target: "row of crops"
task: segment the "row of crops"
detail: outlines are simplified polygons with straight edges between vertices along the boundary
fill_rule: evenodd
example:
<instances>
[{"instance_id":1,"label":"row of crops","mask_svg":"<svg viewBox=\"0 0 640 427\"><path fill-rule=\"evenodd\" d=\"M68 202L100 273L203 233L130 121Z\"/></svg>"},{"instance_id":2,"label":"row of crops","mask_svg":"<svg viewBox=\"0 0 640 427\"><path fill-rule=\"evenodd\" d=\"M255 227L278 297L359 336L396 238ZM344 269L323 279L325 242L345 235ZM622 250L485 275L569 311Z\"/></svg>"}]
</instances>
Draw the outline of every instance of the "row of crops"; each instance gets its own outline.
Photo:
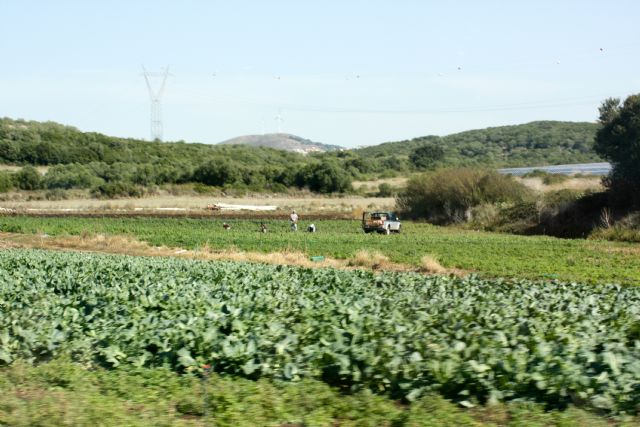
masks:
<instances>
[{"instance_id":1,"label":"row of crops","mask_svg":"<svg viewBox=\"0 0 640 427\"><path fill-rule=\"evenodd\" d=\"M213 250L238 250L256 252L290 251L348 260L361 250L382 252L393 262L417 266L425 254L435 256L443 266L477 272L490 277L545 278L556 278L567 281L595 282L636 283L640 281L640 247L636 244L575 239L561 239L539 236L519 236L504 234L476 232L407 221L403 222L403 234L387 236L362 233L359 221L337 220L314 220L318 233L290 232L288 221L265 220L269 233L259 233L261 220L146 218L90 218L72 217L56 218L0 215L0 232L43 234L56 237L69 235L86 236L88 232L110 235L125 235L147 242L153 246L164 246L197 250L205 246ZM227 220L232 228L226 231L221 225ZM309 223L303 216L300 229Z\"/></svg>"},{"instance_id":2,"label":"row of crops","mask_svg":"<svg viewBox=\"0 0 640 427\"><path fill-rule=\"evenodd\" d=\"M547 284L528 281L485 280L480 278L427 277L416 274L391 274L232 263L214 263L177 259L149 258L25 250L0 251L0 366L22 358L36 362L65 354L85 364L154 366L167 365L179 371L197 369L206 363L221 374L295 381L303 377L317 378L345 389L367 388L397 398L413 399L432 390L459 402L532 399L557 407L571 402L621 412L637 412L640 404L640 288L611 285Z\"/></svg>"}]
</instances>

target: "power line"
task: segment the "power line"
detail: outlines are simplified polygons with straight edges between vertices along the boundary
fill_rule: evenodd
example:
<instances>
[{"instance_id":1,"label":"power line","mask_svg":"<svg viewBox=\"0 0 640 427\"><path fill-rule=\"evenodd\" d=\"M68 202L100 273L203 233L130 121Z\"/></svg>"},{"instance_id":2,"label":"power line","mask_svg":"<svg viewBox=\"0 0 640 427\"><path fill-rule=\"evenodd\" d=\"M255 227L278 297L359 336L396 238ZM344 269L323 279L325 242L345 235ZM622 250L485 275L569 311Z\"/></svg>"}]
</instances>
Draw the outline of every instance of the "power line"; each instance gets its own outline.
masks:
<instances>
[{"instance_id":1,"label":"power line","mask_svg":"<svg viewBox=\"0 0 640 427\"><path fill-rule=\"evenodd\" d=\"M275 105L281 106L290 111L312 112L323 113L368 114L433 114L456 113L485 112L552 108L581 105L588 105L598 100L613 96L611 93L606 94L550 100L546 100L526 101L514 103L478 106L465 106L443 107L408 109L372 109L352 107L343 107L310 105L279 102L275 103L271 103L254 99L226 94L218 93L218 96L229 98L235 101L261 106L267 108L271 108Z\"/></svg>"}]
</instances>

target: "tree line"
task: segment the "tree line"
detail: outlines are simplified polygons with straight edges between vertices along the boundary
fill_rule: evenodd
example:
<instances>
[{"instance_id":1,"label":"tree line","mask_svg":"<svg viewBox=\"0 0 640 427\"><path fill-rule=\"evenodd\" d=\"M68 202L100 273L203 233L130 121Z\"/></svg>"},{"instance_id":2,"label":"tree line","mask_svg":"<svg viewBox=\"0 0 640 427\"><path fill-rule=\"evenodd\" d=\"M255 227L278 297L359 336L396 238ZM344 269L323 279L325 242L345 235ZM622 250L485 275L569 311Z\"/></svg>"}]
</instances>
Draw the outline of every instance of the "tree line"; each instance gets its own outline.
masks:
<instances>
[{"instance_id":1,"label":"tree line","mask_svg":"<svg viewBox=\"0 0 640 427\"><path fill-rule=\"evenodd\" d=\"M144 187L189 183L246 190L283 192L290 188L304 188L321 193L348 192L352 181L388 177L452 166L477 166L490 167L585 162L602 160L592 148L598 125L589 123L540 122L470 131L444 137L430 136L360 149L311 154L307 156L287 151L238 145L214 145L178 142L163 143L107 136L93 132L82 132L75 128L51 122L37 122L2 118L0 122L0 163L24 166L48 166L47 174L37 177L29 167L17 174L0 173L0 192L10 188L26 189L57 189L86 188L106 197L137 194Z\"/></svg>"}]
</instances>

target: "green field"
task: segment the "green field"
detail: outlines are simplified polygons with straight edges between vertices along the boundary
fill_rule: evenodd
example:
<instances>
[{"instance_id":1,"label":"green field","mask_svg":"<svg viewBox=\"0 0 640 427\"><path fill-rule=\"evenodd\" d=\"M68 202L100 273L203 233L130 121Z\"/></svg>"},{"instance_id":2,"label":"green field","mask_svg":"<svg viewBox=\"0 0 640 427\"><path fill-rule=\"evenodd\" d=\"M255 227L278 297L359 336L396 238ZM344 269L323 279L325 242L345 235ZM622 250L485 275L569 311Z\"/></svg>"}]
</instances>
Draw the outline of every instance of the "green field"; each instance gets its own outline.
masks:
<instances>
[{"instance_id":1,"label":"green field","mask_svg":"<svg viewBox=\"0 0 640 427\"><path fill-rule=\"evenodd\" d=\"M387 236L363 234L357 221L314 221L318 228L317 234L289 232L287 221L266 221L270 231L266 234L259 233L259 220L226 220L233 228L225 232L220 219L130 218L48 218L17 216L0 216L0 231L27 233L45 233L53 236L90 234L99 233L132 236L153 245L197 249L206 245L213 249L234 249L263 252L282 251L301 251L309 255L320 255L344 259L349 258L362 249L381 252L395 262L417 266L424 254L435 255L445 267L471 271L487 277L545 278L592 283L611 282L633 284L640 282L640 245L593 240L565 239L537 236L520 236L472 231L440 227L419 223L403 222L403 234ZM311 221L303 221L302 227Z\"/></svg>"},{"instance_id":2,"label":"green field","mask_svg":"<svg viewBox=\"0 0 640 427\"><path fill-rule=\"evenodd\" d=\"M640 287L557 283L552 286L533 281L425 276L413 273L376 274L372 272L298 268L255 264L13 249L0 251L0 367L25 360L35 364L64 356L87 367L169 369L178 373L196 373L207 363L217 375L279 382L320 381L349 394L366 391L410 404L434 393L465 405L517 400L540 402L550 408L563 408L573 404L610 413L636 413L640 404Z\"/></svg>"}]
</instances>

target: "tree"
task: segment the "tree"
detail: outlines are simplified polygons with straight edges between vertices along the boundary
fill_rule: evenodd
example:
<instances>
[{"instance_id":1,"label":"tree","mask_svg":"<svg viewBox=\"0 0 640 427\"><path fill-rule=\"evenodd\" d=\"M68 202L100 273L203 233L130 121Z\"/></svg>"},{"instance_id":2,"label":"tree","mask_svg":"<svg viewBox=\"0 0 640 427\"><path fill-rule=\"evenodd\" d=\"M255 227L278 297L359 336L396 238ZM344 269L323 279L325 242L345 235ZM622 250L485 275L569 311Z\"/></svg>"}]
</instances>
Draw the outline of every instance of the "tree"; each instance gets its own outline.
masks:
<instances>
[{"instance_id":1,"label":"tree","mask_svg":"<svg viewBox=\"0 0 640 427\"><path fill-rule=\"evenodd\" d=\"M7 172L4 172L0 171L0 193L5 192L6 192L12 189L13 185L11 174Z\"/></svg>"},{"instance_id":2,"label":"tree","mask_svg":"<svg viewBox=\"0 0 640 427\"><path fill-rule=\"evenodd\" d=\"M102 180L93 175L84 165L72 164L70 165L56 165L49 168L42 182L43 186L50 189L90 188L102 182Z\"/></svg>"},{"instance_id":3,"label":"tree","mask_svg":"<svg viewBox=\"0 0 640 427\"><path fill-rule=\"evenodd\" d=\"M28 165L23 167L20 171L15 174L14 179L15 185L19 188L23 190L36 190L42 188L42 177L34 167Z\"/></svg>"},{"instance_id":4,"label":"tree","mask_svg":"<svg viewBox=\"0 0 640 427\"><path fill-rule=\"evenodd\" d=\"M321 163L309 165L301 170L296 180L299 186L308 186L310 190L317 192L324 193L344 192L351 189L351 182L347 173L333 162L326 161Z\"/></svg>"},{"instance_id":5,"label":"tree","mask_svg":"<svg viewBox=\"0 0 640 427\"><path fill-rule=\"evenodd\" d=\"M378 189L378 193L375 195L378 197L390 197L394 196L395 192L395 189L388 183L384 182L379 184Z\"/></svg>"},{"instance_id":6,"label":"tree","mask_svg":"<svg viewBox=\"0 0 640 427\"><path fill-rule=\"evenodd\" d=\"M600 115L599 121L601 126L596 135L595 151L612 164L612 170L605 182L616 198L628 204L640 203L640 94L629 96L622 104L619 99L611 98L604 101L599 109Z\"/></svg>"},{"instance_id":7,"label":"tree","mask_svg":"<svg viewBox=\"0 0 640 427\"><path fill-rule=\"evenodd\" d=\"M213 186L222 186L232 184L238 181L241 177L237 167L230 162L224 159L214 159L202 165L195 170L193 177L194 181Z\"/></svg>"},{"instance_id":8,"label":"tree","mask_svg":"<svg viewBox=\"0 0 640 427\"><path fill-rule=\"evenodd\" d=\"M409 159L417 169L431 169L444 158L445 153L442 147L434 143L428 143L418 147L410 154Z\"/></svg>"},{"instance_id":9,"label":"tree","mask_svg":"<svg viewBox=\"0 0 640 427\"><path fill-rule=\"evenodd\" d=\"M511 202L525 199L529 193L528 188L508 175L501 175L497 171L465 168L456 169L444 169L433 173L420 175L409 180L406 187L397 197L398 208L407 215L414 218L421 218L438 223L447 223L464 221L472 207L487 203Z\"/></svg>"}]
</instances>

